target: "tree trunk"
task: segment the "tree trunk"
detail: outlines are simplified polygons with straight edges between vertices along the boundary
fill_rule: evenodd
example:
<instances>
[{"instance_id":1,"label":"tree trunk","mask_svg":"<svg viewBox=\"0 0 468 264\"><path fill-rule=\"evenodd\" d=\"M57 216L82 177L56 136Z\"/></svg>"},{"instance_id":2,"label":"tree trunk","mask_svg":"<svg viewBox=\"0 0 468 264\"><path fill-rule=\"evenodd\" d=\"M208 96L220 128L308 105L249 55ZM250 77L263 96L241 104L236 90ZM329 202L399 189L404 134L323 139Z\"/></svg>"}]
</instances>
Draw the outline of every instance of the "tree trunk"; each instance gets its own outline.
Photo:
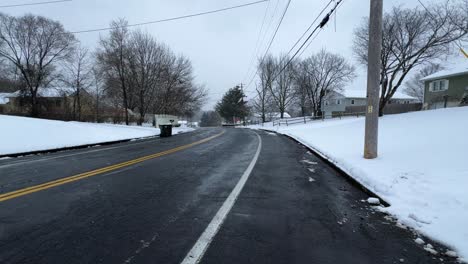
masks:
<instances>
[{"instance_id":1,"label":"tree trunk","mask_svg":"<svg viewBox=\"0 0 468 264\"><path fill-rule=\"evenodd\" d=\"M142 126L142 125L144 121L144 114L142 113L141 112L137 123L138 126Z\"/></svg>"},{"instance_id":2,"label":"tree trunk","mask_svg":"<svg viewBox=\"0 0 468 264\"><path fill-rule=\"evenodd\" d=\"M39 117L39 109L36 95L35 93L31 93L31 99L30 97L31 104L31 108L30 113L31 117Z\"/></svg>"},{"instance_id":3,"label":"tree trunk","mask_svg":"<svg viewBox=\"0 0 468 264\"><path fill-rule=\"evenodd\" d=\"M99 123L99 95L97 92L96 101L95 108L96 106L95 113L95 122L98 123Z\"/></svg>"},{"instance_id":4,"label":"tree trunk","mask_svg":"<svg viewBox=\"0 0 468 264\"><path fill-rule=\"evenodd\" d=\"M384 109L387 103L387 100L383 99L381 99L379 105L379 117L382 117L384 114Z\"/></svg>"},{"instance_id":5,"label":"tree trunk","mask_svg":"<svg viewBox=\"0 0 468 264\"><path fill-rule=\"evenodd\" d=\"M125 89L123 89L123 102L124 110L125 122L128 127L129 124L128 107L127 96Z\"/></svg>"},{"instance_id":6,"label":"tree trunk","mask_svg":"<svg viewBox=\"0 0 468 264\"><path fill-rule=\"evenodd\" d=\"M77 97L77 115L78 121L81 121L81 99L80 92L78 92Z\"/></svg>"}]
</instances>

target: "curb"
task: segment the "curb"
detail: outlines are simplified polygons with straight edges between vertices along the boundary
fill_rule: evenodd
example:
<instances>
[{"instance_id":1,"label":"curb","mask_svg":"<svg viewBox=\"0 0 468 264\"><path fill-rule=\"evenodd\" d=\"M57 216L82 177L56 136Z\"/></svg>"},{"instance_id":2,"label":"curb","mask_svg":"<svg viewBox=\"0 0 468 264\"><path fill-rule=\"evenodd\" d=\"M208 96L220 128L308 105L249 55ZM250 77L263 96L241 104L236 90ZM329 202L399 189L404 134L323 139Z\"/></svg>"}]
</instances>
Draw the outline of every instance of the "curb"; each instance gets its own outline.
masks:
<instances>
[{"instance_id":1,"label":"curb","mask_svg":"<svg viewBox=\"0 0 468 264\"><path fill-rule=\"evenodd\" d=\"M342 175L353 185L357 187L361 190L363 191L370 196L378 198L383 206L385 207L389 207L391 205L380 196L374 192L369 189L342 169L336 164L332 162L328 159L326 155L325 155L319 151L308 146L304 144L292 136L284 134L278 133L277 131L265 129L261 129L261 130L270 132L278 134L286 137L303 146L310 151L320 158L324 162L329 165Z\"/></svg>"}]
</instances>

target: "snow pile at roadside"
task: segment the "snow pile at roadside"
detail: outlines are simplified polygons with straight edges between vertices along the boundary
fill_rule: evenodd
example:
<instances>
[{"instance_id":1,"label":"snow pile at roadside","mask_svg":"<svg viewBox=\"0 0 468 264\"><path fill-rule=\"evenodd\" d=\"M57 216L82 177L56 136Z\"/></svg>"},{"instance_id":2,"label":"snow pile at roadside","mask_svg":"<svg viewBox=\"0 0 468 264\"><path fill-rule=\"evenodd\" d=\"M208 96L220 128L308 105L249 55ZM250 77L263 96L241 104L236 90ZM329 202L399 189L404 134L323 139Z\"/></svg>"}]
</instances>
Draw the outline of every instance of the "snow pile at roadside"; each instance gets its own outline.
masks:
<instances>
[{"instance_id":1,"label":"snow pile at roadside","mask_svg":"<svg viewBox=\"0 0 468 264\"><path fill-rule=\"evenodd\" d=\"M379 157L374 160L363 160L364 118L350 118L342 120L316 121L311 123L286 127L259 126L253 127L259 129L274 129L280 133L290 135L321 153L368 188L380 195L392 205L385 210L397 217L400 222L414 228L419 231L454 248L464 259L468 260L468 184L468 107L463 107L385 116L380 119L379 130Z\"/></svg>"},{"instance_id":2,"label":"snow pile at roadside","mask_svg":"<svg viewBox=\"0 0 468 264\"><path fill-rule=\"evenodd\" d=\"M152 127L143 127L105 124L101 124L78 122L68 122L29 118L12 116L0 115L0 155L19 153L85 145L137 138L156 136L160 134L160 130ZM173 134L191 131L191 128L183 127L185 128L173 128Z\"/></svg>"}]
</instances>

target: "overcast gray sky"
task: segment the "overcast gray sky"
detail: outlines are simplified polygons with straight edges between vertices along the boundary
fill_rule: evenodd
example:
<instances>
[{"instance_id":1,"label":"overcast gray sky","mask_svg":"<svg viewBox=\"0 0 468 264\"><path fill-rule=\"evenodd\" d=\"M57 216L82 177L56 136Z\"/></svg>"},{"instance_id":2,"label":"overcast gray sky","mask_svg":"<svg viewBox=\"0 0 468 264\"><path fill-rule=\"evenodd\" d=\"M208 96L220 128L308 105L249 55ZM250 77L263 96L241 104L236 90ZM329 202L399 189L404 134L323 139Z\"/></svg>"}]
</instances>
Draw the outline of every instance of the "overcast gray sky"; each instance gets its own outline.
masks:
<instances>
[{"instance_id":1,"label":"overcast gray sky","mask_svg":"<svg viewBox=\"0 0 468 264\"><path fill-rule=\"evenodd\" d=\"M283 10L288 0L271 0L257 5L215 14L175 21L143 26L141 28L151 33L160 41L169 45L173 51L188 56L193 62L197 82L205 85L209 91L209 100L203 109L211 109L221 97L223 92L241 82L248 82L254 71L253 67L248 71L265 13L268 7L266 26L272 20L264 41L260 46L259 56L263 53ZM109 26L111 20L121 17L126 18L130 24L178 16L226 7L246 3L254 0L165 0L75 0L68 2L37 6L27 6L1 9L0 11L14 15L29 13L46 16L63 23L67 30L75 31ZM323 48L347 57L355 65L352 49L353 30L369 12L369 0L344 0L338 11L335 31L334 20L324 29L302 56L304 57ZM328 2L328 0L293 0L271 49L272 54L287 52L320 11ZM77 34L77 38L86 46L93 48L97 46L100 35L105 36L107 32ZM395 5L414 6L418 4L417 0L384 0L386 10ZM354 83L349 85L348 89L365 89L365 79L363 67L359 65L359 76ZM1 5L36 2L41 0L2 0ZM255 87L251 86L247 92L251 95ZM277 13L273 12L277 3Z\"/></svg>"}]
</instances>

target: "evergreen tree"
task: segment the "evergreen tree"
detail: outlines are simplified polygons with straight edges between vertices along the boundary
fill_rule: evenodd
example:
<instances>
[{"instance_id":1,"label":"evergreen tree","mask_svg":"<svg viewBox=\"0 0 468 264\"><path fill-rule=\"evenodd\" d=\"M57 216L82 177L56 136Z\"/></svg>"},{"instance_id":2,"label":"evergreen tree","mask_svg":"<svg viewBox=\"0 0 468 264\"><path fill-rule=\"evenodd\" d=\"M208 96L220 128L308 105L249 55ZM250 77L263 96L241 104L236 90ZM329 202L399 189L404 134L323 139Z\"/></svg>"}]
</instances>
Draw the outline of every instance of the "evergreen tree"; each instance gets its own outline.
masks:
<instances>
[{"instance_id":1,"label":"evergreen tree","mask_svg":"<svg viewBox=\"0 0 468 264\"><path fill-rule=\"evenodd\" d=\"M243 119L248 115L249 111L247 106L247 102L244 99L245 95L240 86L235 86L237 87L232 88L225 94L221 100L216 106L216 110L221 117L228 122L234 122L238 120Z\"/></svg>"}]
</instances>

